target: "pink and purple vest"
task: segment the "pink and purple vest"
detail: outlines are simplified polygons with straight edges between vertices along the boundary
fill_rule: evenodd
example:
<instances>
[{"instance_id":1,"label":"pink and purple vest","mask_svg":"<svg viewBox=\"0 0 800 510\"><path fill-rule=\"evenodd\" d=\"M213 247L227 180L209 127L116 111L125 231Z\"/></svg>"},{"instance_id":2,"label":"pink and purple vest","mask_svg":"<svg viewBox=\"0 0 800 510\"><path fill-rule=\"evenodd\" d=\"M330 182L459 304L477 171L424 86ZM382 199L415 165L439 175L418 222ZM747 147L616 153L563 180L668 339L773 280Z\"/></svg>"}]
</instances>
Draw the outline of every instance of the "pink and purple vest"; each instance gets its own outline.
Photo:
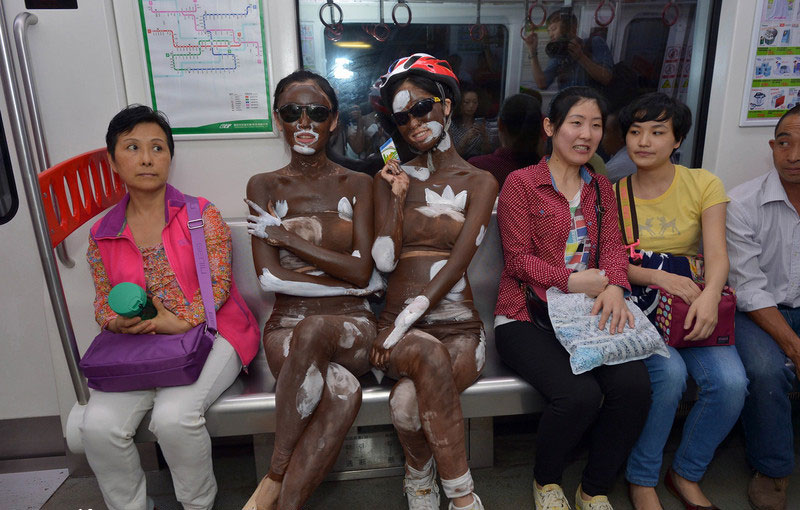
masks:
<instances>
[{"instance_id":1,"label":"pink and purple vest","mask_svg":"<svg viewBox=\"0 0 800 510\"><path fill-rule=\"evenodd\" d=\"M125 214L129 198L128 194L91 228L91 235L97 244L106 271L112 285L123 282L133 282L145 288L145 281L142 256L126 223ZM165 195L165 213L166 225L162 232L162 240L166 254L183 294L190 299L199 287L190 235L187 225L188 218L184 194L167 183ZM219 333L234 347L245 367L250 363L258 352L260 337L257 323L232 279L229 297L216 313ZM211 202L198 196L201 211Z\"/></svg>"}]
</instances>

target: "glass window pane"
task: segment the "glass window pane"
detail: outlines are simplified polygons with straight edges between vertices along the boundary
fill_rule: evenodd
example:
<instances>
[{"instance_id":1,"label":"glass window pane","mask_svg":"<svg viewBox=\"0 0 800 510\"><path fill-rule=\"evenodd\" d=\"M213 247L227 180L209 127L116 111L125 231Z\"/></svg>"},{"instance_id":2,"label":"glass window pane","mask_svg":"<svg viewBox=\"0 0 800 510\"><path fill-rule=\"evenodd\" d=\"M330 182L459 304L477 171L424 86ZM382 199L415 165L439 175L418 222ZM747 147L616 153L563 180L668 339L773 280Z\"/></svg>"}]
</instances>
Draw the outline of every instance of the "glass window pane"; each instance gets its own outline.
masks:
<instances>
[{"instance_id":1,"label":"glass window pane","mask_svg":"<svg viewBox=\"0 0 800 510\"><path fill-rule=\"evenodd\" d=\"M385 136L375 117L370 86L396 58L422 51L450 61L464 87L476 93L478 106L471 119L484 124L491 140L475 150L485 154L499 144L496 119L504 98L520 91L540 97L545 113L558 90L569 85L587 85L600 90L609 100L611 110L618 110L637 95L658 90L688 103L696 118L702 102L703 72L711 9L695 0L680 0L665 12L665 3L646 0L615 1L613 15L606 2L585 0L542 0L533 14L535 21L548 20L524 40L525 1L481 2L481 22L487 33L483 39L478 38L476 0L407 1L413 13L412 24L404 29L394 25L390 16L395 3L384 2L384 19L388 26L372 33L380 14L378 1L360 0L337 0L343 11L343 25L333 33L325 30L318 16L325 0L298 0L298 13L303 66L327 77L340 95L342 132L337 152L360 161L370 158ZM694 160L693 140L687 140L679 153L680 162L687 164ZM602 149L598 153L605 161L614 154ZM698 125L690 135L704 128ZM407 19L403 12L399 21Z\"/></svg>"},{"instance_id":2,"label":"glass window pane","mask_svg":"<svg viewBox=\"0 0 800 510\"><path fill-rule=\"evenodd\" d=\"M0 116L0 224L4 224L11 220L16 213L18 208L18 197L9 155L7 143L3 127L2 119Z\"/></svg>"}]
</instances>

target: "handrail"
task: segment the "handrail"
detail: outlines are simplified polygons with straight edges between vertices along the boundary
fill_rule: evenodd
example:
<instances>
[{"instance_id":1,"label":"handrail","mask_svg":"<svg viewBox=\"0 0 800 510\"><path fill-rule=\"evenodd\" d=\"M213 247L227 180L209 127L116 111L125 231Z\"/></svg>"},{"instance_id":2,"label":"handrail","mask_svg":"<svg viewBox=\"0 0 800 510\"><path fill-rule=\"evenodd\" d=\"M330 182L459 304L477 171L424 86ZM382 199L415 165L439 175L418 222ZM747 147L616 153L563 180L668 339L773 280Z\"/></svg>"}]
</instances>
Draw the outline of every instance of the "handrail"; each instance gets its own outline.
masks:
<instances>
[{"instance_id":1,"label":"handrail","mask_svg":"<svg viewBox=\"0 0 800 510\"><path fill-rule=\"evenodd\" d=\"M50 298L69 371L78 402L84 406L88 401L89 395L88 389L78 367L79 354L67 307L62 285L49 237L29 141L26 135L26 129L23 119L22 108L11 53L10 43L4 10L0 7L0 75L5 91L5 99L19 163L30 215Z\"/></svg>"},{"instance_id":2,"label":"handrail","mask_svg":"<svg viewBox=\"0 0 800 510\"><path fill-rule=\"evenodd\" d=\"M50 160L47 148L46 138L43 130L36 86L30 64L30 55L27 42L27 30L28 26L37 24L38 20L37 16L27 12L22 12L16 16L13 27L18 58L28 109L34 141L38 158L38 173L50 168ZM75 263L69 256L65 244L59 244L56 248L57 255L62 264L69 268L74 267Z\"/></svg>"}]
</instances>

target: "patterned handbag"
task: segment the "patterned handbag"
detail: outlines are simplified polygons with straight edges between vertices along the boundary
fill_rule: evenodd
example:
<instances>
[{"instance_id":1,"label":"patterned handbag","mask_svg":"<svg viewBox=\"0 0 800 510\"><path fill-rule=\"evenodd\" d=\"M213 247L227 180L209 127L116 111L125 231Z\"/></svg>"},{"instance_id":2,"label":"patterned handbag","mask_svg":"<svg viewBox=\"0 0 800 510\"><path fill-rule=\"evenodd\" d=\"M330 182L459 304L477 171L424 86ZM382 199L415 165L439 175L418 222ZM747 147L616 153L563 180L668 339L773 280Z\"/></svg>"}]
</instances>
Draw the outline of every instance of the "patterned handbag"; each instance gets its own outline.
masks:
<instances>
[{"instance_id":1,"label":"patterned handbag","mask_svg":"<svg viewBox=\"0 0 800 510\"><path fill-rule=\"evenodd\" d=\"M648 287L632 285L632 299L659 331L667 344L675 348L733 345L735 340L734 329L734 318L736 307L736 298L734 290L726 285L723 289L718 310L718 321L714 330L708 338L695 341L687 341L683 339L691 330L684 330L683 325L690 307L684 300L657 286ZM629 251L629 262L644 268L661 270L691 278L702 290L704 286L704 262L701 254L689 257L639 250L639 232L631 179L629 175L618 182L616 189L618 211L622 229L623 241Z\"/></svg>"}]
</instances>

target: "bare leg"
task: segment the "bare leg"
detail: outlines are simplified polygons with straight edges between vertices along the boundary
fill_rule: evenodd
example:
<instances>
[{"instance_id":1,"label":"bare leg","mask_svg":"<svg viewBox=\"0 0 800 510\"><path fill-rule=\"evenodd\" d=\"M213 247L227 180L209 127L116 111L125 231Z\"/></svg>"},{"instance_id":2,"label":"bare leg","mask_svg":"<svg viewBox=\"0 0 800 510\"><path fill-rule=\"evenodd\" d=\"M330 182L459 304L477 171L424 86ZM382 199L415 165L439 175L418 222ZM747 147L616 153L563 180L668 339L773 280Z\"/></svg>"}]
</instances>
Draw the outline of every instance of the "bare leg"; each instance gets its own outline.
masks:
<instances>
[{"instance_id":1,"label":"bare leg","mask_svg":"<svg viewBox=\"0 0 800 510\"><path fill-rule=\"evenodd\" d=\"M288 337L285 329L274 330L265 335L265 345L271 368L279 371L276 389L276 433L275 446L268 477L263 480L256 492L257 510L272 509L278 500L278 508L283 508L285 503L297 509L326 474L321 467L332 465L346 433L353 421L360 405L360 388L356 379L348 370L361 374L369 368L367 349L375 335L375 324L368 319L326 315L309 317L299 322ZM290 468L297 447L301 447L294 464L299 468ZM288 467L291 472L291 481L283 479ZM306 477L319 478L316 482ZM329 362L335 359L339 364Z\"/></svg>"},{"instance_id":2,"label":"bare leg","mask_svg":"<svg viewBox=\"0 0 800 510\"><path fill-rule=\"evenodd\" d=\"M463 421L458 394L476 379L482 368L482 361L476 360L476 355L483 346L477 336L469 333L452 335L446 338L446 345L434 337L419 330L411 330L391 353L389 374L405 375L394 388L390 400L393 420L406 456L407 464L416 470L421 470L433 453L443 480L455 480L464 477L468 471L464 441ZM470 479L464 481L463 487L445 487L446 491L456 505L463 506L472 502L472 483Z\"/></svg>"}]
</instances>

